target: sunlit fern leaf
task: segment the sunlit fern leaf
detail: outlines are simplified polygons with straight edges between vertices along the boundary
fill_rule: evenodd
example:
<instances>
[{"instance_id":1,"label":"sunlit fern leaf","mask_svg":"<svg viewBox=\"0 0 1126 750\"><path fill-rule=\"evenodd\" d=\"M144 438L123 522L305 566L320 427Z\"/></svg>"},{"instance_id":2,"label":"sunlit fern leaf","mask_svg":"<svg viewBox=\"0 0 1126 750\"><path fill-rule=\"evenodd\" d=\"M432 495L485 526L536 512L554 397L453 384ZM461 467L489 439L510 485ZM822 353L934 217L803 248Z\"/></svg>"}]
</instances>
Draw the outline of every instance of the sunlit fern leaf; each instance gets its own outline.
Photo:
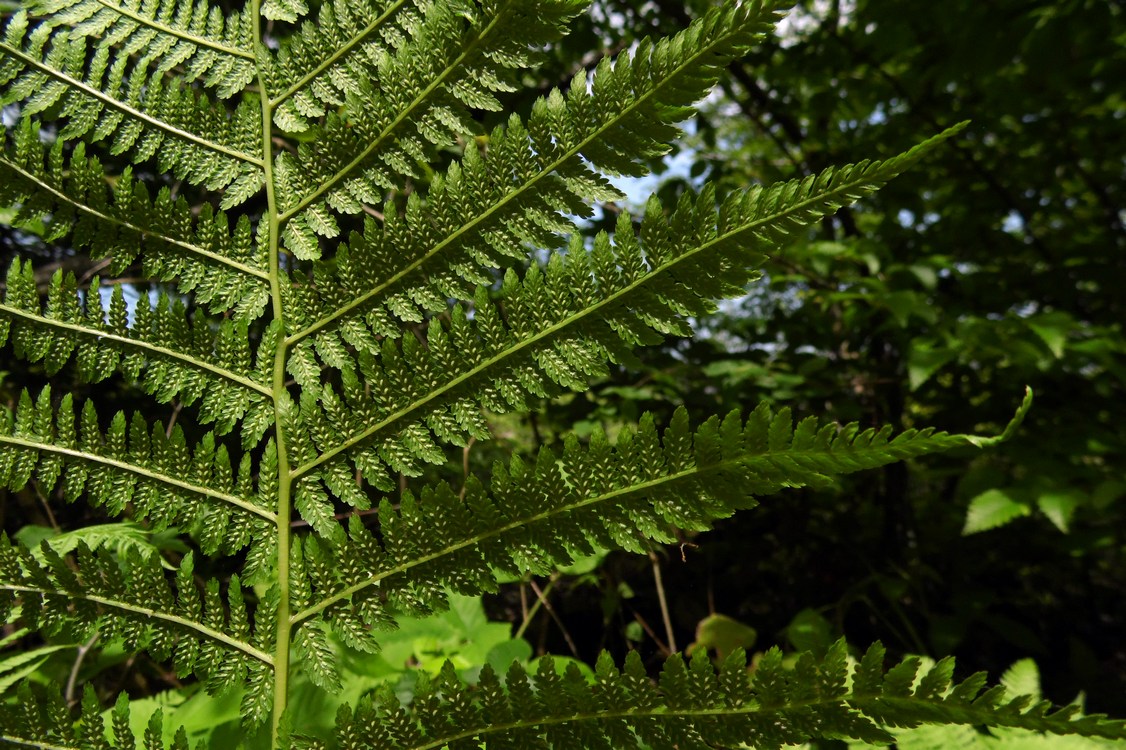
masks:
<instances>
[{"instance_id":1,"label":"sunlit fern leaf","mask_svg":"<svg viewBox=\"0 0 1126 750\"><path fill-rule=\"evenodd\" d=\"M189 0L185 2L137 0L37 0L28 6L35 16L46 19L51 26L67 28L72 38L85 37L92 39L98 46L125 55L138 55L143 66L151 62L155 73L163 74L182 67L184 81L201 80L222 98L228 98L241 92L254 76L253 21L247 9L225 16L220 8L211 6L204 0Z\"/></svg>"},{"instance_id":2,"label":"sunlit fern leaf","mask_svg":"<svg viewBox=\"0 0 1126 750\"><path fill-rule=\"evenodd\" d=\"M648 540L664 543L676 542L675 529L704 530L714 521L756 504L755 497L790 487L829 485L834 477L969 444L968 436L910 430L892 438L889 430L860 430L856 424L841 426L804 419L795 426L788 409L774 413L764 404L744 419L736 412L706 421L695 432L689 428L687 412L681 408L660 437L651 416L643 417L636 433L624 431L614 446L597 430L586 447L570 436L561 455L545 447L531 464L515 456L507 465L495 465L489 488L470 475L462 493L445 483L426 488L418 497L407 491L396 510L386 501L380 504L377 536L354 517L349 521L347 542L327 545L313 537L294 547L295 560L290 570L307 576L295 621L324 616L343 635L368 627L378 627L400 593L408 597L420 583L472 595L496 589L495 571L546 573L598 548L644 552ZM1026 400L1014 420L1021 420L1032 402Z\"/></svg>"},{"instance_id":3,"label":"sunlit fern leaf","mask_svg":"<svg viewBox=\"0 0 1126 750\"><path fill-rule=\"evenodd\" d=\"M489 271L525 257L528 245L555 247L571 222L561 214L589 215L587 200L620 197L595 168L617 173L640 174L640 158L663 153L678 132L672 125L690 113L684 108L703 96L718 77L725 62L742 53L769 28L777 11L772 3L755 2L717 9L671 40L644 43L635 51L599 66L589 87L581 74L565 95L557 91L537 102L527 124L514 116L489 136L485 157L474 147L431 185L426 202L409 201L402 219L393 205L384 207L385 224L381 229L372 223L338 252L340 273L335 283L294 296L292 338L299 339L336 325L369 326L377 336L398 336L399 320L420 320L420 310L442 310L447 299L471 296L473 286L490 282Z\"/></svg>"},{"instance_id":4,"label":"sunlit fern leaf","mask_svg":"<svg viewBox=\"0 0 1126 750\"><path fill-rule=\"evenodd\" d=\"M340 115L331 111L324 123L311 127L309 140L301 144L295 156L280 153L277 162L281 215L287 247L301 258L318 257L317 236L333 238L340 232L334 213L359 213L364 204L378 203L387 190L399 188L431 159L437 148L453 144L454 137L473 133L471 109L499 110L493 91L512 89L501 81L508 69L526 64L531 50L555 39L576 9L572 0L504 0L479 8L473 3L444 2L428 4L391 55L380 55L364 76L349 77L351 91L342 92ZM306 91L291 85L277 97L282 100L290 90L298 103L316 96L316 77ZM296 105L307 114L315 114L321 107Z\"/></svg>"},{"instance_id":5,"label":"sunlit fern leaf","mask_svg":"<svg viewBox=\"0 0 1126 750\"><path fill-rule=\"evenodd\" d=\"M252 151L261 131L261 111L249 97L232 113L174 80L164 80L124 56L111 58L106 47L90 52L82 37L72 39L68 31L37 24L31 32L26 14L21 11L9 20L0 43L0 83L5 89L3 103L21 102L24 118L58 106L68 119L58 136L63 139L111 140L110 153L127 153L135 163L155 158L161 170L217 191L242 179L262 181L262 159Z\"/></svg>"},{"instance_id":6,"label":"sunlit fern leaf","mask_svg":"<svg viewBox=\"0 0 1126 750\"><path fill-rule=\"evenodd\" d=\"M71 394L65 394L56 406L47 387L33 400L25 390L14 413L0 410L0 486L19 490L34 476L43 492L49 492L61 480L65 497L72 502L80 496L118 516L130 504L134 517L150 519L156 531L173 525L198 528L204 535L204 550L210 554L223 550L231 553L252 544L266 547L253 555L268 555L276 539L271 532L274 515L253 482L250 458L245 456L234 471L225 446L216 443L210 432L191 450L178 426L167 435L162 425L150 425L137 413L129 420L119 411L104 432L91 402L87 400L77 421Z\"/></svg>"},{"instance_id":7,"label":"sunlit fern leaf","mask_svg":"<svg viewBox=\"0 0 1126 750\"><path fill-rule=\"evenodd\" d=\"M73 565L44 543L39 557L0 534L0 615L6 618L18 602L20 621L49 635L68 638L77 643L87 641L96 632L107 641L118 640L129 653L146 649L158 659L173 659L180 677L196 674L212 692L222 692L244 685L251 661L272 666L273 626L267 610L259 610L252 633L238 577L233 577L223 594L217 580L208 579L201 593L192 577L193 557L185 557L177 574L175 590L168 582L165 571L153 556L113 555L104 550L93 551L80 543Z\"/></svg>"},{"instance_id":8,"label":"sunlit fern leaf","mask_svg":"<svg viewBox=\"0 0 1126 750\"><path fill-rule=\"evenodd\" d=\"M174 201L166 187L151 198L144 184L134 179L130 168L110 179L96 157L86 157L86 146L81 141L67 157L62 141L50 147L42 143L34 120L25 118L20 127L6 135L5 151L0 158L0 199L21 207L16 224L39 220L45 215L50 215L48 240L69 235L75 248L89 248L92 258L110 258L110 273L121 274L142 255L145 273L156 280L176 281L182 294L193 293L197 302L218 313L233 310L237 319L250 320L261 316L268 298L268 263L263 246L253 241L251 223L243 216L231 231L227 216L205 204L196 217L183 197Z\"/></svg>"},{"instance_id":9,"label":"sunlit fern leaf","mask_svg":"<svg viewBox=\"0 0 1126 750\"><path fill-rule=\"evenodd\" d=\"M478 684L471 687L461 681L449 663L436 677L420 677L410 707L405 709L389 686L338 714L334 745L311 737L304 737L299 747L318 748L359 746L416 748L444 746L506 748L545 747L581 747L596 750L700 748L745 746L773 750L810 741L844 736L868 742L891 742L892 734L871 719L870 709L896 704L900 720L936 724L975 723L997 712L997 726L1032 727L1059 734L1083 734L1111 738L1126 738L1126 724L1064 714L1045 716L1021 698L997 700L989 709L975 701L979 690L951 691L929 696L876 693L863 699L847 688L850 673L844 641L836 643L821 661L805 653L791 670L783 666L782 652L772 648L749 670L741 648L728 657L717 672L702 649L688 663L678 655L668 658L657 683L651 682L636 651L630 653L620 671L606 653L599 658L593 685L572 665L560 673L549 656L542 659L533 675L514 663L502 681L490 667L483 668Z\"/></svg>"},{"instance_id":10,"label":"sunlit fern leaf","mask_svg":"<svg viewBox=\"0 0 1126 750\"><path fill-rule=\"evenodd\" d=\"M709 189L695 199L685 195L670 218L652 201L638 237L628 214L620 215L614 240L601 233L590 251L575 243L565 256L555 255L545 269L533 264L522 281L510 270L501 289L504 316L479 286L471 322L464 306L451 308L449 328L437 317L430 321L425 347L411 334L396 343L387 337L375 354L361 349L356 365L366 387L319 387L320 374L311 347L299 341L289 370L308 393L315 388L320 402L310 397L301 408L302 439L295 439L296 475L322 476L324 471L338 472L346 459L377 487L387 484L377 466L409 476L419 474L419 462L443 461L431 434L460 445L469 435L481 439L483 425L462 422L475 404L498 413L525 408L527 397L551 397L564 389L583 390L588 378L605 372L606 363L627 361L630 347L658 342L664 334L688 334L685 316L711 311L714 298L740 294L764 254L773 251L787 234L874 190L958 129L954 129L888 162L867 162L826 171L817 176L733 195L717 207Z\"/></svg>"},{"instance_id":11,"label":"sunlit fern leaf","mask_svg":"<svg viewBox=\"0 0 1126 750\"><path fill-rule=\"evenodd\" d=\"M198 403L201 422L214 423L219 434L229 433L248 412L272 412L262 371L270 366L264 362L253 368L246 324L228 320L214 327L200 316L189 318L182 303L160 295L154 308L144 298L135 305L131 322L121 286L114 286L106 311L97 277L83 294L78 291L75 276L58 270L51 278L45 311L41 305L31 265L16 259L8 272L0 310L0 344L10 339L17 355L33 362L42 360L49 375L61 370L73 357L79 377L86 382L100 382L120 370L161 402L179 399L184 405Z\"/></svg>"},{"instance_id":12,"label":"sunlit fern leaf","mask_svg":"<svg viewBox=\"0 0 1126 750\"><path fill-rule=\"evenodd\" d=\"M0 605L49 637L85 642L95 633L131 653L144 650L214 692L240 688L243 728L277 748L317 747L322 740L291 737L288 703L297 672L327 690L344 683L334 656L341 644L372 653L401 617L445 610L450 591L477 593L495 588L498 573L545 572L595 547L637 550L711 523L782 487L828 485L840 474L963 445L987 446L1010 437L1016 423L996 438L841 428L763 410L704 421L694 432L681 412L661 435L649 417L611 442L602 434L497 466L488 480L403 486L457 446L491 436L485 414L516 411L634 361L632 348L691 333L689 320L744 289L759 262L793 234L873 191L957 129L888 162L866 162L717 200L710 186L667 209L653 199L638 227L624 214L614 233L581 240L572 219L592 214L590 201L620 198L606 174L639 175L677 136L676 124L778 17L778 0L726 0L673 38L644 41L536 101L527 117L489 115L584 3L577 0L335 0L317 5L317 23L300 24L306 0L257 0L227 15L198 0L28 0L36 4L8 19L0 45L0 100L19 121L3 141L0 200L18 208L15 225L42 227L46 241L101 257L116 290L106 294L99 281L13 263L0 304L0 342L55 382L0 412L0 486L89 503L153 529L182 528L198 550L168 576L157 556L78 548L72 557L0 543ZM850 694L843 645L822 662L804 657L789 671L773 651L749 674L737 659L716 676L701 650L690 665L674 657L654 684L634 656L621 674L603 657L595 686L544 659L533 677L514 667L504 682L487 670L475 689L461 684L450 669L421 679L409 708L387 690L339 717L339 740L350 746L630 747L773 746L827 735L885 741L891 736L867 717L898 723L957 720L1018 726L1030 720L975 679L948 690L949 664L916 681L913 662L884 673L875 656L860 661ZM57 695L22 681L18 704L0 703L0 744L107 749L188 747L188 736L155 713L135 737L124 692L105 723L96 692L88 689L77 717ZM86 386L120 376L118 393L175 403L173 427L125 412L99 419ZM238 574L222 581L192 571L198 555L237 554ZM1036 706L1041 729L1110 734L1121 730L1113 721L1046 719ZM140 259L143 280L131 311L120 277Z\"/></svg>"}]
</instances>

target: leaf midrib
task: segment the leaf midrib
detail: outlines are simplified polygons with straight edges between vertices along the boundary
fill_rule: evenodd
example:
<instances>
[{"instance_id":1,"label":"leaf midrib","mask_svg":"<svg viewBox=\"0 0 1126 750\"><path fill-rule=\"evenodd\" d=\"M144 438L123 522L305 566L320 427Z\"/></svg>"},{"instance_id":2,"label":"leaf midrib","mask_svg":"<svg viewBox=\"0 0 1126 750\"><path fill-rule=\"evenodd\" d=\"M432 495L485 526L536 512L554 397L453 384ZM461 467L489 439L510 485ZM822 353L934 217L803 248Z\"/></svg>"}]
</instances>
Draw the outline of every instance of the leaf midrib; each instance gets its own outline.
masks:
<instances>
[{"instance_id":1,"label":"leaf midrib","mask_svg":"<svg viewBox=\"0 0 1126 750\"><path fill-rule=\"evenodd\" d=\"M143 25L158 31L202 47L206 47L215 51L247 60L251 62L255 60L254 54L235 47L229 47L221 43L208 38L168 26L154 19L144 16L121 5L112 3L107 0L96 0L100 5L119 15L127 17ZM224 27L229 28L231 18L224 16Z\"/></svg>"},{"instance_id":2,"label":"leaf midrib","mask_svg":"<svg viewBox=\"0 0 1126 750\"><path fill-rule=\"evenodd\" d=\"M126 472L189 492L218 500L259 516L272 523L277 522L277 515L238 497L210 488L197 485L162 474L152 469L117 459L72 448L67 448L51 443L42 443L29 439L12 435L0 435L0 443L31 450L56 454L94 463Z\"/></svg>"},{"instance_id":3,"label":"leaf midrib","mask_svg":"<svg viewBox=\"0 0 1126 750\"><path fill-rule=\"evenodd\" d=\"M162 234L151 229L144 228L122 219L104 213L84 203L80 203L63 192L17 164L0 156L0 164L17 173L64 203L103 222L114 224L144 236L150 236L210 260L227 266L235 270L265 281L269 280L268 273L205 249L197 245Z\"/></svg>"},{"instance_id":4,"label":"leaf midrib","mask_svg":"<svg viewBox=\"0 0 1126 750\"><path fill-rule=\"evenodd\" d=\"M109 95L61 71L47 65L42 61L28 55L21 50L0 41L0 51L36 69L43 74L53 78L76 90L111 107L136 120L140 121L180 139L232 158L261 168L263 164L262 160L218 143L213 142L165 122Z\"/></svg>"},{"instance_id":5,"label":"leaf midrib","mask_svg":"<svg viewBox=\"0 0 1126 750\"><path fill-rule=\"evenodd\" d=\"M302 199L293 207L281 213L278 218L279 223L283 224L318 200L354 171L395 132L412 113L428 100L431 94L445 82L478 47L501 17L499 10L490 23L467 45L463 45L462 51L452 63L424 89L415 98L380 134L351 161L330 178L321 182L317 188Z\"/></svg>"},{"instance_id":6,"label":"leaf midrib","mask_svg":"<svg viewBox=\"0 0 1126 750\"><path fill-rule=\"evenodd\" d=\"M632 495L648 493L658 487L690 479L701 474L719 472L760 462L772 463L774 458L786 457L800 463L804 459L821 461L846 453L855 458L856 454L869 453L878 455L903 450L904 444L895 445L892 440L876 445L855 446L855 435L847 444L838 446L834 444L818 449L794 449L789 446L779 449L764 449L757 453L748 452L736 458L700 465L622 487L511 521L504 525L465 539L444 548L373 575L361 582L345 588L292 616L291 622L295 625L314 616L332 605L382 580L436 560L478 545L484 541L535 523L590 506L601 504ZM965 440L966 436L943 433L912 434L906 443L918 440L937 445L953 441ZM810 476L819 472L799 468L798 473L787 476L787 480L799 482L794 487L807 485ZM869 464L863 463L855 468L843 468L839 473L848 473L875 467Z\"/></svg>"},{"instance_id":7,"label":"leaf midrib","mask_svg":"<svg viewBox=\"0 0 1126 750\"><path fill-rule=\"evenodd\" d=\"M17 585L0 582L0 589L44 595L68 596L79 598L108 607L154 618L190 629L215 641L219 642L259 660L272 667L275 659L271 655L261 651L250 644L228 636L225 632L216 630L196 621L165 612L98 595L88 594L81 590L77 591L53 589L45 589L29 586Z\"/></svg>"},{"instance_id":8,"label":"leaf midrib","mask_svg":"<svg viewBox=\"0 0 1126 750\"><path fill-rule=\"evenodd\" d=\"M244 376L182 353L178 350L168 349L154 344L71 322L54 319L0 303L0 313L23 319L35 324L71 331L91 338L109 341L151 352L212 374L267 397L272 397L273 393L271 389Z\"/></svg>"},{"instance_id":9,"label":"leaf midrib","mask_svg":"<svg viewBox=\"0 0 1126 750\"><path fill-rule=\"evenodd\" d=\"M335 52L275 98L269 100L270 109L274 110L349 53L376 30L394 13L406 4L407 0L399 0L388 8L386 12L374 20L366 27L350 39Z\"/></svg>"}]
</instances>

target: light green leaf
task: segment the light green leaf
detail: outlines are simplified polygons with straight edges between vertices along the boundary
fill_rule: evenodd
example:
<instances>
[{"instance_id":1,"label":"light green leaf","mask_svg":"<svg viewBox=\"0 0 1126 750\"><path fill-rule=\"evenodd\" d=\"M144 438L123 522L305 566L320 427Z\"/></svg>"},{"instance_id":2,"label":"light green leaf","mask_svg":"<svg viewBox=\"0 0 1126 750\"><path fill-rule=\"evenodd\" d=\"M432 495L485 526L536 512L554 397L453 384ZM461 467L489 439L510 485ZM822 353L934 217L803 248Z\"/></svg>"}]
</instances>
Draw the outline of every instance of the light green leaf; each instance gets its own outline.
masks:
<instances>
[{"instance_id":1,"label":"light green leaf","mask_svg":"<svg viewBox=\"0 0 1126 750\"><path fill-rule=\"evenodd\" d=\"M1077 490L1055 490L1042 493L1037 499L1037 506L1062 533L1068 533L1070 521L1081 501L1083 493Z\"/></svg>"},{"instance_id":2,"label":"light green leaf","mask_svg":"<svg viewBox=\"0 0 1126 750\"><path fill-rule=\"evenodd\" d=\"M962 532L964 536L1002 526L1017 518L1030 515L1031 510L1027 504L1017 500L1004 489L992 489L979 494L971 500Z\"/></svg>"}]
</instances>

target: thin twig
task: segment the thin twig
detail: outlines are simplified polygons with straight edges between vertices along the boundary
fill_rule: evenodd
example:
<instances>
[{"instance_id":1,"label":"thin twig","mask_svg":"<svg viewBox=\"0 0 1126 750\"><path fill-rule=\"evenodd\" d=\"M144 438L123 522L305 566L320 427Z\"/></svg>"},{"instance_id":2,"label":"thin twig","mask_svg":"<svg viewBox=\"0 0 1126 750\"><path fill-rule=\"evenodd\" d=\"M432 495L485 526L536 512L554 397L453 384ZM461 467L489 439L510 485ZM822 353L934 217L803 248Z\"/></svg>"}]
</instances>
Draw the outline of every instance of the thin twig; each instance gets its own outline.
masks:
<instances>
[{"instance_id":1,"label":"thin twig","mask_svg":"<svg viewBox=\"0 0 1126 750\"><path fill-rule=\"evenodd\" d=\"M640 613L635 611L633 614L635 619L642 627L648 635L652 638L663 657L669 657L673 652L661 639Z\"/></svg>"},{"instance_id":2,"label":"thin twig","mask_svg":"<svg viewBox=\"0 0 1126 750\"><path fill-rule=\"evenodd\" d=\"M64 694L65 700L68 706L72 706L76 700L74 695L79 671L86 655L92 648L101 635L96 632L86 643L77 647L77 653L66 683Z\"/></svg>"},{"instance_id":3,"label":"thin twig","mask_svg":"<svg viewBox=\"0 0 1126 750\"><path fill-rule=\"evenodd\" d=\"M671 652L677 651L676 643L663 582L659 557L651 548L648 553L653 572L658 600L666 634L668 646Z\"/></svg>"},{"instance_id":4,"label":"thin twig","mask_svg":"<svg viewBox=\"0 0 1126 750\"><path fill-rule=\"evenodd\" d=\"M36 496L40 502L51 526L57 532L61 532L61 528L58 523L52 511L48 500L37 482L30 482L31 486Z\"/></svg>"},{"instance_id":5,"label":"thin twig","mask_svg":"<svg viewBox=\"0 0 1126 750\"><path fill-rule=\"evenodd\" d=\"M579 658L578 650L566 627L556 612L551 604L546 598L544 593L532 579L529 583L540 602L561 631L566 642L574 657Z\"/></svg>"},{"instance_id":6,"label":"thin twig","mask_svg":"<svg viewBox=\"0 0 1126 750\"><path fill-rule=\"evenodd\" d=\"M529 609L527 606L526 589L521 585L522 622L513 637L517 639L523 637L524 633L530 625L532 620L535 616L558 579L555 573L544 588L542 593L542 597L538 597L536 602Z\"/></svg>"}]
</instances>

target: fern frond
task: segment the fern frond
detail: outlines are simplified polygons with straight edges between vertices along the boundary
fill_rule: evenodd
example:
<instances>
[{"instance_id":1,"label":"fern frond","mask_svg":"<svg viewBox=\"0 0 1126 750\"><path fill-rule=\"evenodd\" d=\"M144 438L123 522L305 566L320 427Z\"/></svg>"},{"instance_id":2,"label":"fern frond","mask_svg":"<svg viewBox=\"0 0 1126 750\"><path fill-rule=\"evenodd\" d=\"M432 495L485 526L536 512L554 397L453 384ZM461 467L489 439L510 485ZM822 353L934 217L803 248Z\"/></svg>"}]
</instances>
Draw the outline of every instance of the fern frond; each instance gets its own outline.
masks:
<instances>
[{"instance_id":1,"label":"fern frond","mask_svg":"<svg viewBox=\"0 0 1126 750\"><path fill-rule=\"evenodd\" d=\"M236 319L252 320L260 316L268 299L268 261L264 247L253 240L250 220L241 216L232 233L225 213L214 213L208 203L203 204L196 217L183 197L174 201L166 187L153 199L127 168L122 175L108 176L96 158L86 156L85 144L80 142L67 158L61 141L49 148L42 143L34 122L26 118L13 134L5 135L4 151L0 158L0 200L21 207L15 223L19 224L50 215L48 240L69 235L74 248L89 248L92 258L112 257L111 272L119 275L143 253L145 275L163 281L176 281L182 294L194 293L195 301L216 313L232 312Z\"/></svg>"},{"instance_id":2,"label":"fern frond","mask_svg":"<svg viewBox=\"0 0 1126 750\"><path fill-rule=\"evenodd\" d=\"M765 253L772 252L790 232L872 192L953 132L957 127L887 162L863 162L794 181L733 195L717 209L708 189L694 202L687 194L671 217L665 218L654 200L642 224L640 241L627 214L620 215L614 243L602 233L589 253L576 240L564 258L555 254L545 270L533 265L522 281L510 270L502 288L503 314L479 287L471 321L463 308L454 306L448 331L438 318L431 319L425 344L410 335L398 342L385 338L377 356L361 349L358 364L368 391L360 387L355 376L344 375L342 398L328 385L321 390L319 407L312 398L302 403L303 426L295 440L296 476L346 472L345 456L378 488L386 484L381 465L395 472L415 476L418 462L443 460L430 435L461 445L465 435L487 436L478 407L501 413L526 408L526 397L554 396L562 388L583 389L589 376L606 372L606 362L630 361L629 347L661 341L661 334L689 334L684 317L709 312L714 298L741 294ZM321 337L296 343L288 368L308 395L321 387L315 354L346 371L353 368L339 339Z\"/></svg>"},{"instance_id":3,"label":"fern frond","mask_svg":"<svg viewBox=\"0 0 1126 750\"><path fill-rule=\"evenodd\" d=\"M277 126L285 130L298 133L310 127L310 120L324 116L346 103L349 97L379 92L379 81L397 80L414 82L409 74L423 72L419 65L434 70L441 60L426 64L420 53L427 43L449 41L461 48L466 24L487 30L474 36L467 52L459 52L460 71L456 77L450 71L426 80L431 95L447 91L456 97L423 109L432 111L430 119L459 131L466 115L463 106L494 108L491 92L514 90L497 75L500 70L530 67L536 48L563 35L566 25L586 3L580 0L551 0L547 2L513 2L509 0L488 3L456 2L436 3L419 0L386 0L377 3L321 5L317 21L303 23L300 32L286 41L266 75ZM427 28L437 18L456 38L447 41L433 36L435 29ZM409 100L409 96L397 96L387 103ZM502 25L488 26L493 19L500 19ZM451 106L451 110L435 110L435 106ZM460 29L451 27L450 21L459 21ZM449 49L430 52L449 55ZM405 73L409 75L398 80L394 76Z\"/></svg>"},{"instance_id":4,"label":"fern frond","mask_svg":"<svg viewBox=\"0 0 1126 750\"><path fill-rule=\"evenodd\" d=\"M443 178L433 181L426 202L409 200L404 218L392 204L384 207L385 225L380 229L373 223L337 256L342 264L338 283L296 297L290 311L296 329L288 340L295 342L346 321L353 327L366 323L379 336L399 336L399 326L387 316L414 322L423 318L419 310L444 310L447 299L471 297L473 285L492 283L488 271L506 265L505 259L525 259L528 245L551 248L559 244L558 235L574 228L562 214L590 215L585 200L620 198L619 193L592 167L622 174L641 174L640 158L664 153L678 131L673 125L690 114L688 106L706 94L730 59L742 53L772 25L778 3L760 0L715 9L673 39L642 43L636 51L599 65L591 83L580 73L566 95L556 91L536 104L526 127L516 116L489 137L487 157L471 147ZM304 241L312 253L314 236L308 232Z\"/></svg>"},{"instance_id":5,"label":"fern frond","mask_svg":"<svg viewBox=\"0 0 1126 750\"><path fill-rule=\"evenodd\" d=\"M233 113L182 85L176 79L166 80L141 66L130 66L128 57L110 58L104 47L90 54L83 38L72 39L67 29L53 31L46 24L31 28L23 11L10 18L0 42L0 83L4 88L2 103L20 103L24 118L55 107L68 120L57 136L64 141L89 136L92 141L112 138L111 154L127 153L135 163L155 157L161 170L212 190L245 183L260 186L263 181L263 163L260 156L261 112L258 103L247 95ZM247 192L240 187L231 191L233 197Z\"/></svg>"},{"instance_id":6,"label":"fern frond","mask_svg":"<svg viewBox=\"0 0 1126 750\"><path fill-rule=\"evenodd\" d=\"M892 710L898 723L970 724L1034 728L1045 732L1116 738L1126 737L1126 723L1099 716L1075 717L1075 710L1065 709L1049 714L1046 702L1029 708L1027 697L1004 698L1000 688L978 696L984 681L979 675L954 686L944 665L937 677L924 680L929 689L901 689L900 674L917 668L908 661L885 673L867 671L883 654L878 645L868 652L849 689L850 670L844 641L835 644L822 661L804 653L793 669L785 668L781 651L772 648L749 671L744 651L738 649L716 670L702 649L687 663L678 655L668 658L656 685L648 677L637 652L630 652L621 671L605 653L599 658L592 685L573 664L560 675L550 657L542 658L534 676L515 663L502 681L490 667L483 668L478 684L470 688L459 679L450 663L435 677L420 676L410 708L404 707L389 686L376 692L353 711L345 708L338 715L335 743L299 737L293 746L310 750L333 747L460 748L557 748L682 750L686 748L743 747L772 750L817 739L845 738L869 742L891 742L894 738L879 721ZM870 691L855 684L873 677L877 680Z\"/></svg>"},{"instance_id":7,"label":"fern frond","mask_svg":"<svg viewBox=\"0 0 1126 750\"><path fill-rule=\"evenodd\" d=\"M50 388L44 388L35 400L24 390L14 415L6 410L0 411L0 486L21 489L34 475L43 492L49 492L61 479L66 499L72 501L83 495L93 504L102 505L113 515L121 515L128 504L135 518L148 518L156 531L174 525L197 528L203 550L210 555L222 550L233 553L252 543L250 572L243 575L250 580L268 571L268 561L276 541L273 524L276 518L269 505L273 489L268 479L255 487L249 455L244 455L235 474L226 448L209 433L191 450L178 424L168 435L160 425L150 427L138 413L129 420L119 411L103 434L92 402L86 401L77 426L71 394L65 394L56 408L52 403ZM270 465L273 448L268 443L262 466Z\"/></svg>"},{"instance_id":8,"label":"fern frond","mask_svg":"<svg viewBox=\"0 0 1126 750\"><path fill-rule=\"evenodd\" d=\"M187 733L182 726L177 729L170 742L164 739L164 715L160 708L153 712L139 738L132 728L130 699L127 694L121 692L109 716L108 728L102 707L92 686L86 685L79 709L72 714L59 691L53 687L25 681L20 684L16 702L0 703L0 742L6 746L21 747L37 750L155 750L187 750L191 747Z\"/></svg>"},{"instance_id":9,"label":"fern frond","mask_svg":"<svg viewBox=\"0 0 1126 750\"><path fill-rule=\"evenodd\" d=\"M199 419L204 423L214 423L220 435L230 432L248 412L257 418L243 422L245 443L256 443L267 420L272 420L268 372L272 362L259 362L257 369L252 368L247 324L226 320L215 326L200 314L190 319L182 302L160 295L154 308L143 297L134 308L134 319L130 325L122 286L114 286L108 312L104 310L97 278L85 294L79 294L73 274L56 271L49 287L46 310L42 311L31 264L16 259L8 272L0 310L0 345L11 339L16 356L33 362L42 361L48 374L55 374L74 356L79 377L86 382L100 382L119 369L159 401L169 402L178 397L186 405L200 402Z\"/></svg>"},{"instance_id":10,"label":"fern frond","mask_svg":"<svg viewBox=\"0 0 1126 750\"><path fill-rule=\"evenodd\" d=\"M342 114L330 114L324 125L312 127L310 141L301 145L295 158L283 152L276 161L278 191L286 247L302 259L319 256L316 236L335 237L340 231L332 212L358 213L364 204L377 204L386 190L401 187L404 181L419 174L420 166L430 161L437 148L453 144L453 136L473 133L469 108L496 110L501 107L492 92L513 89L502 81L507 69L526 63L531 50L554 39L577 9L573 0L500 0L478 8L475 3L442 2L427 5L393 55L380 55L376 66L364 75L348 79L358 90L346 93ZM301 89L291 104L313 97ZM279 115L289 110L280 106Z\"/></svg>"},{"instance_id":11,"label":"fern frond","mask_svg":"<svg viewBox=\"0 0 1126 750\"><path fill-rule=\"evenodd\" d=\"M254 76L253 19L248 8L225 17L220 8L211 6L204 0L159 0L155 2L143 0L39 0L29 4L29 11L54 27L67 27L72 38L86 37L95 41L98 48L117 49L121 55L138 55L143 67L152 61L155 73L163 74L183 66L185 83L199 80L216 91L221 98L228 98L242 91Z\"/></svg>"},{"instance_id":12,"label":"fern frond","mask_svg":"<svg viewBox=\"0 0 1126 750\"><path fill-rule=\"evenodd\" d=\"M515 456L508 466L495 465L489 490L471 476L461 493L445 483L425 489L417 499L408 490L396 510L386 499L379 506L379 539L352 516L347 541L327 546L312 537L296 548L291 571L303 571L309 580L294 588L294 622L323 618L348 642L358 641L356 634L386 624L398 608L418 615L415 599L441 607L444 588L471 595L494 590L496 572L547 572L597 548L644 552L647 540L675 542L674 529L704 530L715 520L756 504L754 497L788 487L825 486L838 476L972 443L969 436L910 430L892 438L890 429L861 431L856 423L841 427L808 418L794 425L788 408L774 414L764 403L744 421L736 411L721 420L713 417L693 432L682 407L660 438L651 416L643 417L635 434L625 430L614 447L597 431L586 449L570 436L561 455L544 447L531 465ZM1032 403L1027 397L1013 421L1021 419Z\"/></svg>"},{"instance_id":13,"label":"fern frond","mask_svg":"<svg viewBox=\"0 0 1126 750\"><path fill-rule=\"evenodd\" d=\"M263 606L250 619L237 575L232 577L224 595L217 579L208 579L201 593L193 578L193 557L187 554L176 573L176 589L169 584L163 568L153 556L117 555L79 545L73 567L47 544L42 545L38 556L0 534L0 616L7 617L18 605L20 623L51 636L63 636L79 643L86 641L96 632L105 640L119 640L127 652L146 650L160 660L172 658L178 676L197 675L212 694L244 685L250 673L255 679L264 677L273 663L274 612Z\"/></svg>"}]
</instances>

